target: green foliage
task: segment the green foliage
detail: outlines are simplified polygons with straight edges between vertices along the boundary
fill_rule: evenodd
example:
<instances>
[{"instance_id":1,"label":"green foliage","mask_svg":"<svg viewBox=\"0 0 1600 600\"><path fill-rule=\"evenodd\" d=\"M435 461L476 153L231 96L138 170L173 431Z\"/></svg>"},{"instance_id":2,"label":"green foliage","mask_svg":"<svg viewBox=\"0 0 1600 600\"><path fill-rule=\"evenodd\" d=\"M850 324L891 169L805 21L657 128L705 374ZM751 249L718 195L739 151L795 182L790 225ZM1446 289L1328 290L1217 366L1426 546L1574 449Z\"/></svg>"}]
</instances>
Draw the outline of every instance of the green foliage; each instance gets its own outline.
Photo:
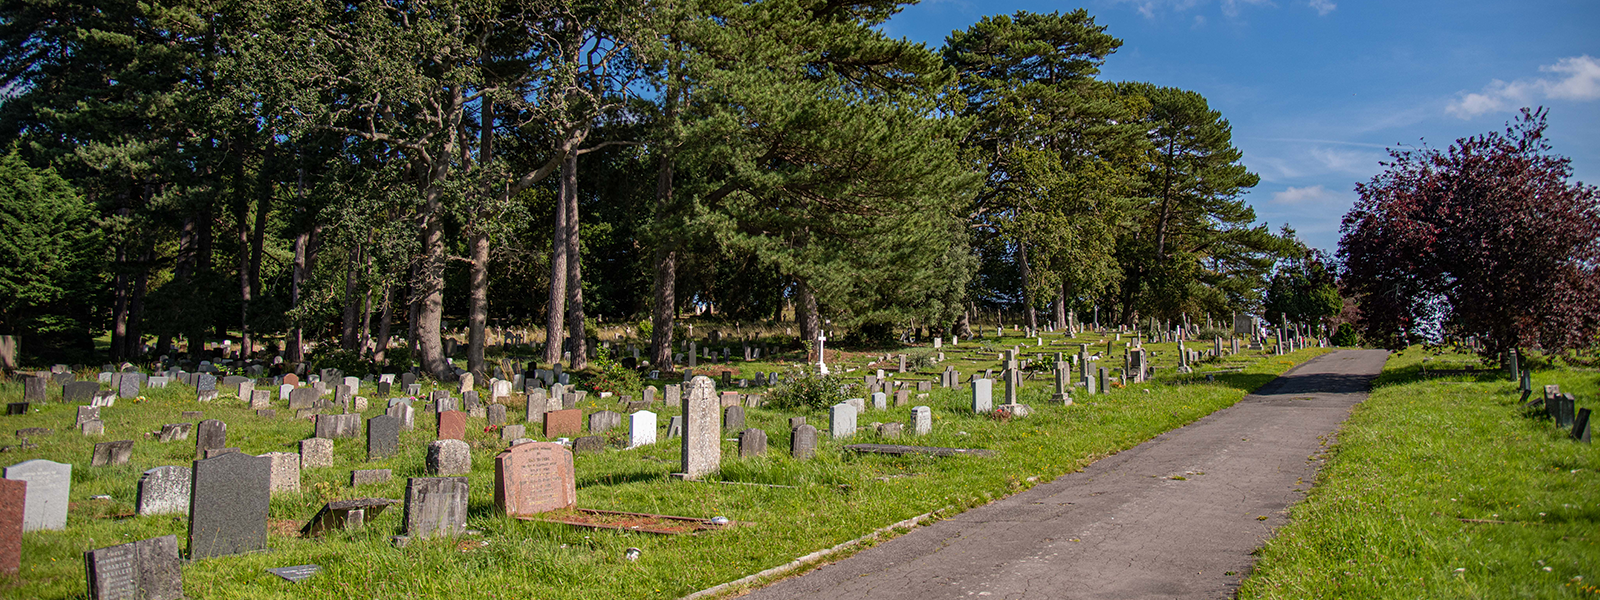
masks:
<instances>
[{"instance_id":1,"label":"green foliage","mask_svg":"<svg viewBox=\"0 0 1600 600\"><path fill-rule=\"evenodd\" d=\"M1263 317L1273 323L1277 323L1286 315L1289 322L1319 324L1338 314L1343 307L1343 300L1340 296L1333 271L1327 258L1321 251L1307 249L1302 251L1300 257L1289 260L1273 278L1267 292Z\"/></svg>"},{"instance_id":2,"label":"green foliage","mask_svg":"<svg viewBox=\"0 0 1600 600\"><path fill-rule=\"evenodd\" d=\"M852 383L839 374L822 375L808 368L802 367L795 367L790 369L779 385L773 388L766 398L766 402L777 410L822 411L847 399L859 387L859 382Z\"/></svg>"},{"instance_id":3,"label":"green foliage","mask_svg":"<svg viewBox=\"0 0 1600 600\"><path fill-rule=\"evenodd\" d=\"M1356 328L1350 323L1341 323L1332 337L1331 342L1334 346L1341 347L1358 347L1362 345L1360 336Z\"/></svg>"},{"instance_id":4,"label":"green foliage","mask_svg":"<svg viewBox=\"0 0 1600 600\"><path fill-rule=\"evenodd\" d=\"M359 352L341 349L331 344L324 344L319 346L307 357L312 369L337 369L347 376L361 377L373 372L373 367L370 361L366 360Z\"/></svg>"},{"instance_id":5,"label":"green foliage","mask_svg":"<svg viewBox=\"0 0 1600 600\"><path fill-rule=\"evenodd\" d=\"M579 374L579 385L593 392L609 392L619 395L632 395L639 398L642 391L642 379L636 371L625 368L621 363L613 358L611 350L604 347L596 348L595 359L590 360L588 374Z\"/></svg>"},{"instance_id":6,"label":"green foliage","mask_svg":"<svg viewBox=\"0 0 1600 600\"><path fill-rule=\"evenodd\" d=\"M0 333L20 336L22 352L42 360L86 357L92 350L91 334L100 327L90 310L100 285L96 254L100 240L87 207L70 184L51 169L33 169L13 150L0 159Z\"/></svg>"}]
</instances>

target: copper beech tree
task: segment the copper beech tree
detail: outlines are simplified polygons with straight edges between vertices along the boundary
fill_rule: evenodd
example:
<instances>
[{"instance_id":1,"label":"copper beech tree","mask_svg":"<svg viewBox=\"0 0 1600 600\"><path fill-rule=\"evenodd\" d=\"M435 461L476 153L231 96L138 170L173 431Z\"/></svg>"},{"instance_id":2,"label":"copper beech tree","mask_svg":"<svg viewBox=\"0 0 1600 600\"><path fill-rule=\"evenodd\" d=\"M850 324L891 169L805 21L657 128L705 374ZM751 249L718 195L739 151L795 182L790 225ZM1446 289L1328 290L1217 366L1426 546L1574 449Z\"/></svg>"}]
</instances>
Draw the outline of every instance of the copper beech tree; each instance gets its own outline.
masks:
<instances>
[{"instance_id":1,"label":"copper beech tree","mask_svg":"<svg viewBox=\"0 0 1600 600\"><path fill-rule=\"evenodd\" d=\"M1537 347L1551 353L1592 345L1600 318L1600 287L1596 270L1600 265L1600 213L1595 186L1570 181L1570 159L1553 154L1545 136L1547 111L1526 109L1505 130L1457 140L1449 149L1392 150L1384 172L1356 188L1361 198L1343 220L1339 254L1344 260L1344 280L1361 307L1361 331L1368 341L1396 349L1436 332L1460 340L1476 337L1485 358L1499 359L1512 349Z\"/></svg>"}]
</instances>

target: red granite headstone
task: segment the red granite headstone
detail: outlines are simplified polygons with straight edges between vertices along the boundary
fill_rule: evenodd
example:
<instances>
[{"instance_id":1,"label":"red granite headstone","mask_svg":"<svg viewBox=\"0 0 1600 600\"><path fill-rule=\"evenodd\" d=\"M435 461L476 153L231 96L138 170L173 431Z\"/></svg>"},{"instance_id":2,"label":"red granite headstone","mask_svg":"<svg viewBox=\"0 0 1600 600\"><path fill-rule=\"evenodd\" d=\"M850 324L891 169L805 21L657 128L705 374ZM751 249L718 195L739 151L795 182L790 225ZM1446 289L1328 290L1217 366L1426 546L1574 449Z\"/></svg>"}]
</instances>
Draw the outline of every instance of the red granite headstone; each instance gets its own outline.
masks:
<instances>
[{"instance_id":1,"label":"red granite headstone","mask_svg":"<svg viewBox=\"0 0 1600 600\"><path fill-rule=\"evenodd\" d=\"M524 516L573 507L575 503L575 474L572 453L559 443L535 443L518 444L496 456L496 506L508 516Z\"/></svg>"},{"instance_id":2,"label":"red granite headstone","mask_svg":"<svg viewBox=\"0 0 1600 600\"><path fill-rule=\"evenodd\" d=\"M283 376L282 383L288 385L298 386L299 382L299 378L294 373L290 373Z\"/></svg>"},{"instance_id":3,"label":"red granite headstone","mask_svg":"<svg viewBox=\"0 0 1600 600\"><path fill-rule=\"evenodd\" d=\"M23 530L24 507L27 482L20 480L0 479L0 574L18 574L20 566L21 539Z\"/></svg>"},{"instance_id":4,"label":"red granite headstone","mask_svg":"<svg viewBox=\"0 0 1600 600\"><path fill-rule=\"evenodd\" d=\"M551 438L576 435L582 432L582 409L567 409L547 412L544 416L544 437Z\"/></svg>"},{"instance_id":5,"label":"red granite headstone","mask_svg":"<svg viewBox=\"0 0 1600 600\"><path fill-rule=\"evenodd\" d=\"M466 429L466 414L459 411L447 411L439 413L437 421L437 439L449 439L464 440Z\"/></svg>"}]
</instances>

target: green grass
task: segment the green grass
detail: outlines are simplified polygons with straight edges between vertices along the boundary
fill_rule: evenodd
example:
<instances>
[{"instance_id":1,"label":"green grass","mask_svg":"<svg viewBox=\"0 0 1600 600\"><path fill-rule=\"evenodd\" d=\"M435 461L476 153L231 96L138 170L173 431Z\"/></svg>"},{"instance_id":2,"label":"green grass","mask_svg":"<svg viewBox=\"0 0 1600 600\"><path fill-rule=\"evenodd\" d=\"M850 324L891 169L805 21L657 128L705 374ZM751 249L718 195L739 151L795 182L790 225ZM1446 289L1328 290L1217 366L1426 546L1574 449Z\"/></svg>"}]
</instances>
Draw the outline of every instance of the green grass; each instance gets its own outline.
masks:
<instances>
[{"instance_id":1,"label":"green grass","mask_svg":"<svg viewBox=\"0 0 1600 600\"><path fill-rule=\"evenodd\" d=\"M361 497L402 498L405 477L423 476L425 446L432 438L433 418L418 412L416 430L402 433L401 453L385 460L366 462L364 439L336 439L334 467L302 471L302 492L278 494L271 502L268 551L184 564L185 593L193 598L527 598L531 597L672 598L761 571L915 515L946 508L950 514L1026 489L1226 407L1275 375L1323 351L1305 350L1282 358L1258 354L1230 359L1244 371L1219 376L1215 382L1166 380L1139 384L1093 397L1076 394L1077 406L1048 405L1049 382L1028 382L1020 398L1038 411L1028 419L1003 422L971 415L967 388L936 389L924 403L935 411L932 436L898 438L901 443L993 449L994 458L893 457L842 453L842 443L823 440L815 459L802 462L787 457L789 413L748 408L747 425L768 431L770 452L762 458L737 459L735 442L724 442L721 480L784 485L789 488L684 482L667 478L679 461L677 439L638 449L579 456L576 460L579 507L700 517L725 516L747 525L693 536L660 536L589 530L496 517L493 504L493 456L505 446L477 419L469 419L469 440L473 447L468 526L483 533L453 540L418 541L397 549L388 540L400 532L401 508L394 506L358 532L336 532L315 541L292 534L327 500ZM21 580L0 590L4 598L82 598L85 593L82 554L85 550L161 535L186 536L184 516L120 517L132 511L139 473L159 465L188 465L194 454L193 439L163 445L144 435L180 418L179 411L200 410L229 424L229 444L249 454L295 450L295 442L312 435L312 423L287 418L280 402L277 420L260 419L234 397L199 405L188 387L177 385L149 392L144 402L122 401L101 411L107 432L103 438L83 438L72 429L74 406L51 402L5 422L9 428L48 427L57 430L32 450L7 452L5 465L40 457L74 464L68 529L25 534ZM96 468L88 465L94 442L137 439L131 465ZM391 468L396 478L388 485L348 488L350 469ZM324 572L295 586L263 570L309 563L320 564ZM858 423L907 421L911 406L864 412ZM993 357L950 361L967 373L997 366ZM20 383L0 383L0 398L19 399ZM678 408L657 406L663 428ZM643 550L636 563L622 558L629 546ZM591 395L586 409L615 408ZM383 402L375 397L365 418L381 413ZM839 365L861 375L871 368L858 363ZM861 432L851 442L877 441L870 432ZM825 412L803 415L825 427ZM774 370L773 365L741 365L746 370ZM1021 340L989 341L1007 347ZM89 500L103 493L112 501Z\"/></svg>"},{"instance_id":2,"label":"green grass","mask_svg":"<svg viewBox=\"0 0 1600 600\"><path fill-rule=\"evenodd\" d=\"M1331 457L1307 499L1292 509L1290 522L1263 548L1254 574L1244 583L1241 598L1600 598L1600 594L1600 450L1568 439L1550 420L1535 418L1519 408L1517 386L1505 374L1420 380L1416 374L1424 351L1414 348L1392 358L1369 399L1357 407L1330 452ZM1533 373L1535 391L1553 382L1591 408L1600 374L1554 369ZM1467 357L1444 357L1436 362L1468 362Z\"/></svg>"}]
</instances>

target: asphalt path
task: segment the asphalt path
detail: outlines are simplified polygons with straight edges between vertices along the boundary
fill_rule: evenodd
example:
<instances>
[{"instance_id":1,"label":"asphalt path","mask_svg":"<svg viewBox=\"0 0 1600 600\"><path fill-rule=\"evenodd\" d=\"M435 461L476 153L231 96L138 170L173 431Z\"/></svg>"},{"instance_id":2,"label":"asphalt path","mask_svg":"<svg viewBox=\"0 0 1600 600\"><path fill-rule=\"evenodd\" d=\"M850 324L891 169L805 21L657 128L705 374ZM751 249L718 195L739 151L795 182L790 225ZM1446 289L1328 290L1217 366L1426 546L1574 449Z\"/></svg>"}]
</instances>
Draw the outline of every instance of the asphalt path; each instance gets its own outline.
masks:
<instances>
[{"instance_id":1,"label":"asphalt path","mask_svg":"<svg viewBox=\"0 0 1600 600\"><path fill-rule=\"evenodd\" d=\"M1337 351L1306 362L1233 405L1068 475L882 543L840 561L750 592L745 598L768 600L853 598L931 600L962 598L1009 599L1231 598L1254 563L1251 554L1287 520L1287 510L1312 484L1323 448L1366 392L1388 357L1385 351Z\"/></svg>"}]
</instances>

